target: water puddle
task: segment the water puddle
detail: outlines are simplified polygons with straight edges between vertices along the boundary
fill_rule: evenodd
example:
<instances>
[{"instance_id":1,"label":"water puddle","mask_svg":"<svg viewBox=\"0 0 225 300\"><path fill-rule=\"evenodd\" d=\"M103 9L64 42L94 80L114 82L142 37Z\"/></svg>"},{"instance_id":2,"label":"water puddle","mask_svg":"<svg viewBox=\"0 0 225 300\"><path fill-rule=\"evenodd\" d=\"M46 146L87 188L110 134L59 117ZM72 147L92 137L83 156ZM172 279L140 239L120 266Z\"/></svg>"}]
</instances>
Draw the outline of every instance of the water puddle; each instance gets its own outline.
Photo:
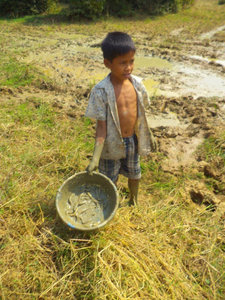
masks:
<instances>
[{"instance_id":1,"label":"water puddle","mask_svg":"<svg viewBox=\"0 0 225 300\"><path fill-rule=\"evenodd\" d=\"M156 81L151 78L146 78L148 79L143 80L143 84L144 84L147 91L150 97L154 96L159 95L159 91L158 89L159 85L159 81Z\"/></svg>"},{"instance_id":2,"label":"water puddle","mask_svg":"<svg viewBox=\"0 0 225 300\"><path fill-rule=\"evenodd\" d=\"M172 63L164 59L157 57L138 56L137 56L135 58L135 68L139 69L143 69L151 67L151 68L166 69L171 69L172 67Z\"/></svg>"},{"instance_id":3,"label":"water puddle","mask_svg":"<svg viewBox=\"0 0 225 300\"><path fill-rule=\"evenodd\" d=\"M179 75L180 83L182 86L182 95L190 94L194 97L214 97L212 96L225 97L225 78L211 71L203 69L197 66L189 66L181 64L176 67L177 71L177 75Z\"/></svg>"},{"instance_id":4,"label":"water puddle","mask_svg":"<svg viewBox=\"0 0 225 300\"><path fill-rule=\"evenodd\" d=\"M201 62L211 63L212 62L216 64L218 64L224 67L225 67L225 60L220 60L210 59L197 55L190 55L192 56L188 56L192 59L197 60Z\"/></svg>"},{"instance_id":5,"label":"water puddle","mask_svg":"<svg viewBox=\"0 0 225 300\"><path fill-rule=\"evenodd\" d=\"M214 61L217 65L218 64L222 66L225 67L225 60L216 60Z\"/></svg>"},{"instance_id":6,"label":"water puddle","mask_svg":"<svg viewBox=\"0 0 225 300\"><path fill-rule=\"evenodd\" d=\"M157 115L153 115L147 114L147 120L150 128L167 127L178 127L184 129L188 126L188 124L182 123L180 121L175 113L171 112L165 114L163 113Z\"/></svg>"},{"instance_id":7,"label":"water puddle","mask_svg":"<svg viewBox=\"0 0 225 300\"><path fill-rule=\"evenodd\" d=\"M213 30L206 33L201 34L200 37L201 40L205 39L209 39L215 35L213 34L217 34L215 33L225 30L225 25L224 25L222 26L221 26Z\"/></svg>"}]
</instances>

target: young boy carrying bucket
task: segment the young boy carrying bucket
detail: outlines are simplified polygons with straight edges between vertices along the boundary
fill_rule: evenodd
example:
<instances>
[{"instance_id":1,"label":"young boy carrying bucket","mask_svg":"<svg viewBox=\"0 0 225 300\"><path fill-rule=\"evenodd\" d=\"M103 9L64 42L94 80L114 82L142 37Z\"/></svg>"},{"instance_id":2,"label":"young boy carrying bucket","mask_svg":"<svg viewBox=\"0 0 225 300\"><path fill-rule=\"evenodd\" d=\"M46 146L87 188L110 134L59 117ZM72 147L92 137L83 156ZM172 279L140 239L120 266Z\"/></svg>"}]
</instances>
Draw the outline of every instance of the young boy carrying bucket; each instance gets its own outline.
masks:
<instances>
[{"instance_id":1,"label":"young boy carrying bucket","mask_svg":"<svg viewBox=\"0 0 225 300\"><path fill-rule=\"evenodd\" d=\"M131 38L128 34L121 32L110 32L103 41L101 47L103 54L105 66L111 71L109 75L99 83L92 89L85 116L97 120L95 146L92 159L86 170L91 173L98 168L100 172L106 175L116 184L119 174L122 174L128 178L128 186L130 193L129 205L137 204L139 181L141 177L141 173L139 155L144 156L156 150L156 143L152 134L148 126L145 114L145 110L149 105L149 100L147 92L139 77L132 75L134 64L136 48Z\"/></svg>"}]
</instances>

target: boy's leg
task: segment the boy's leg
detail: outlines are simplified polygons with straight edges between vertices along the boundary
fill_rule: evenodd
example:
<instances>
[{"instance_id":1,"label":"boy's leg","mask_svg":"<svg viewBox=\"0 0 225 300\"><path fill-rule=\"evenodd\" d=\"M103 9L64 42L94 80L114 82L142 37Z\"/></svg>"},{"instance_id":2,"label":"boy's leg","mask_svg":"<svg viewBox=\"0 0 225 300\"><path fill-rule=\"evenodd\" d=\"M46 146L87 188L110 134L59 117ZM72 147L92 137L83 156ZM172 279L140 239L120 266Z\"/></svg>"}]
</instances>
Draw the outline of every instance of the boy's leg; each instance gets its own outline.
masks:
<instances>
[{"instance_id":1,"label":"boy's leg","mask_svg":"<svg viewBox=\"0 0 225 300\"><path fill-rule=\"evenodd\" d=\"M123 139L126 147L126 157L125 159L121 159L121 166L120 173L127 177L128 177L128 186L130 194L130 198L129 205L135 205L137 204L138 194L139 181L141 177L141 172L139 156L137 147L138 143L136 135L134 135L134 136L126 138Z\"/></svg>"},{"instance_id":2,"label":"boy's leg","mask_svg":"<svg viewBox=\"0 0 225 300\"><path fill-rule=\"evenodd\" d=\"M138 195L139 181L141 180L137 179L128 179L128 187L130 192L130 196L129 205L137 205Z\"/></svg>"},{"instance_id":3,"label":"boy's leg","mask_svg":"<svg viewBox=\"0 0 225 300\"><path fill-rule=\"evenodd\" d=\"M100 159L99 164L99 172L105 175L113 181L115 185L116 185L118 178L120 166L120 161L118 160L112 160Z\"/></svg>"}]
</instances>

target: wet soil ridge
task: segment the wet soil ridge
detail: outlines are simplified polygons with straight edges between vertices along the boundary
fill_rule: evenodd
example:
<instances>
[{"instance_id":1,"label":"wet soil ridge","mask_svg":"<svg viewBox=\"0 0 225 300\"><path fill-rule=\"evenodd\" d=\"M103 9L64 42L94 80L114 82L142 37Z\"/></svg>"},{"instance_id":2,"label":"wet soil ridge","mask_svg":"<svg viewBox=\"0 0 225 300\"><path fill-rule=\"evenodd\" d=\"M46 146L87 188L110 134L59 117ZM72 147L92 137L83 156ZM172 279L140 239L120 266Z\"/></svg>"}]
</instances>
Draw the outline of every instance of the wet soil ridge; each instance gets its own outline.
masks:
<instances>
[{"instance_id":1,"label":"wet soil ridge","mask_svg":"<svg viewBox=\"0 0 225 300\"><path fill-rule=\"evenodd\" d=\"M198 97L200 98L194 99L192 96L186 97L166 99L162 95L152 100L151 110L148 115L149 125L158 139L160 151L164 153L167 158L164 167L174 169L179 168L181 166L187 166L189 167L196 162L196 157L195 152L197 148L203 141L203 140L211 135L219 128L223 128L225 119L224 108L225 103L223 99Z\"/></svg>"}]
</instances>

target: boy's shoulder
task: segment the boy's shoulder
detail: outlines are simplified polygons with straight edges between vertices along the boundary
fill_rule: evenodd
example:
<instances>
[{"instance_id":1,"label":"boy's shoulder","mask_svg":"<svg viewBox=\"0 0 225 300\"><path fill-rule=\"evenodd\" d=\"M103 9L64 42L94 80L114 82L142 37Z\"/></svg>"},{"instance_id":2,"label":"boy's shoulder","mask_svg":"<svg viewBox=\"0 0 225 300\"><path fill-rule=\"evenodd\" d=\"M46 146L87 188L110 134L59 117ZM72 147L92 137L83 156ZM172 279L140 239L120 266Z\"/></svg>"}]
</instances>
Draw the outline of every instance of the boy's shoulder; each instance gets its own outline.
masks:
<instances>
[{"instance_id":1,"label":"boy's shoulder","mask_svg":"<svg viewBox=\"0 0 225 300\"><path fill-rule=\"evenodd\" d=\"M134 86L137 90L141 90L145 87L144 86L142 82L144 80L140 77L135 75L131 75L131 80Z\"/></svg>"},{"instance_id":2,"label":"boy's shoulder","mask_svg":"<svg viewBox=\"0 0 225 300\"><path fill-rule=\"evenodd\" d=\"M141 77L131 74L131 77L132 81L138 84L142 84L143 79Z\"/></svg>"},{"instance_id":3,"label":"boy's shoulder","mask_svg":"<svg viewBox=\"0 0 225 300\"><path fill-rule=\"evenodd\" d=\"M94 86L93 90L104 89L107 91L108 90L113 87L112 86L110 79L110 74L109 74L102 80ZM138 89L142 88L143 86L142 80L144 80L141 77L131 74L130 78L133 85Z\"/></svg>"},{"instance_id":4,"label":"boy's shoulder","mask_svg":"<svg viewBox=\"0 0 225 300\"><path fill-rule=\"evenodd\" d=\"M93 88L93 90L103 89L107 89L106 90L110 87L111 84L110 79L110 75L107 75L104 79L97 83Z\"/></svg>"}]
</instances>

